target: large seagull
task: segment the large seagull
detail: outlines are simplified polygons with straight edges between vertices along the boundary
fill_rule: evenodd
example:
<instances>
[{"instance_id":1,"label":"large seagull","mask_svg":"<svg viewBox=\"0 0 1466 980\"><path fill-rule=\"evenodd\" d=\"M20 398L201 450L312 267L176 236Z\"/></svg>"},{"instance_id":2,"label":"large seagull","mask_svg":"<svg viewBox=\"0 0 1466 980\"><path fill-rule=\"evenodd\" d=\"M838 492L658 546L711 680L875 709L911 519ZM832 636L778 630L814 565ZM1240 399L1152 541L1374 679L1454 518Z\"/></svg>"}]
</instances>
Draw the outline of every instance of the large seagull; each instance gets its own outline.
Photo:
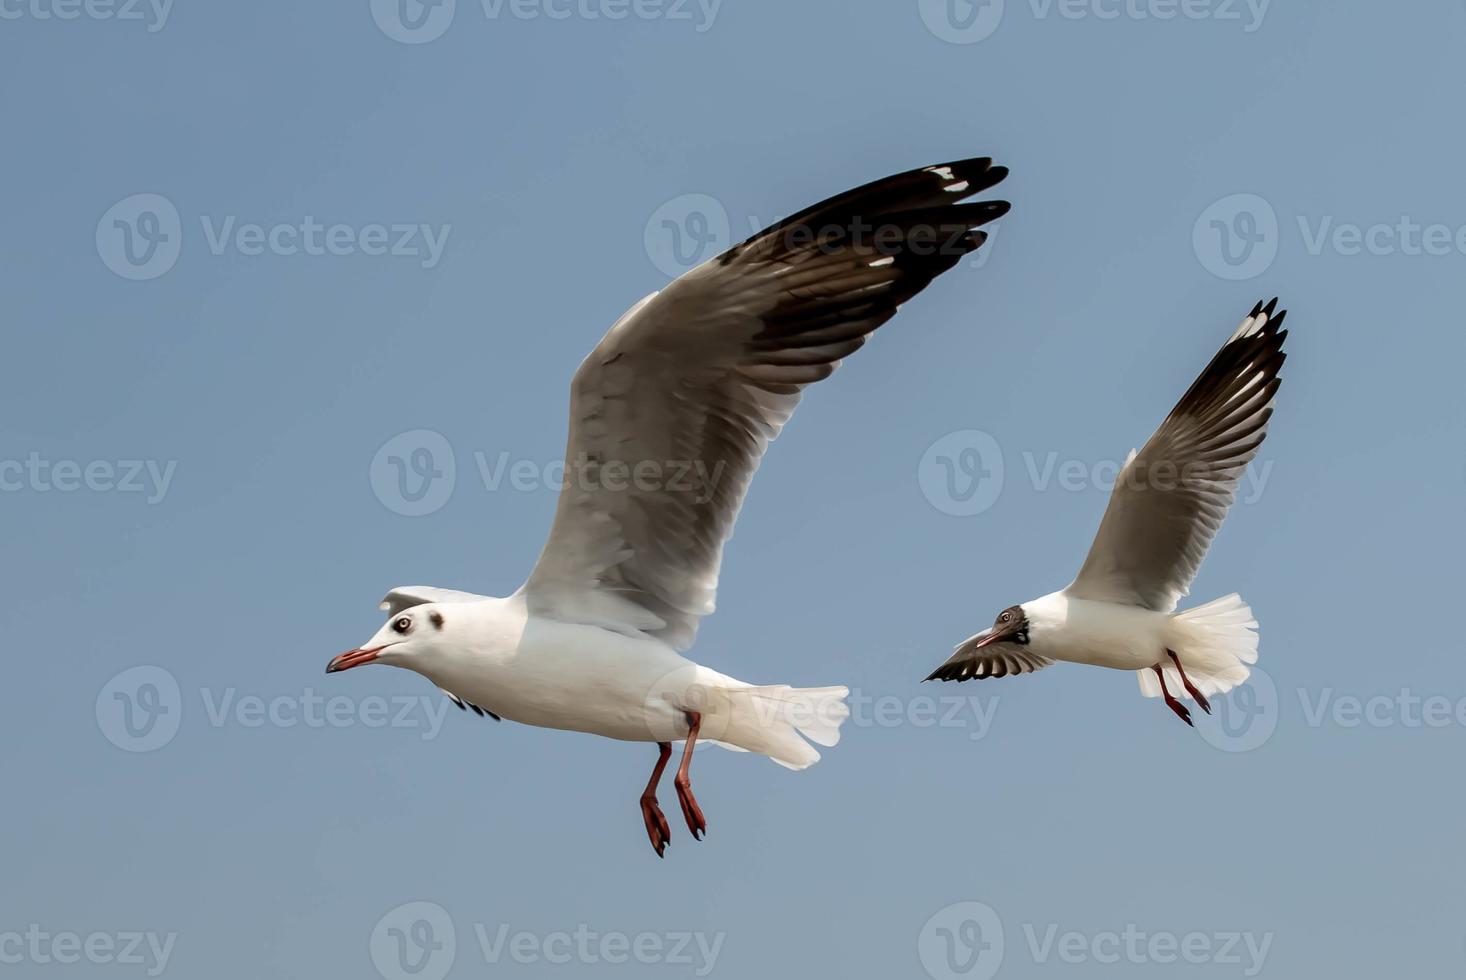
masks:
<instances>
[{"instance_id":1,"label":"large seagull","mask_svg":"<svg viewBox=\"0 0 1466 980\"><path fill-rule=\"evenodd\" d=\"M845 687L798 688L747 683L686 659L701 617L712 613L723 549L762 454L791 416L806 386L826 378L905 302L984 243L988 233L976 229L1008 212L1006 201L960 202L999 183L1008 171L983 157L917 169L870 183L808 208L704 263L630 307L583 362L572 380L566 474L549 540L524 586L504 599L417 585L393 589L382 602L388 622L366 643L331 660L328 673L379 662L424 674L462 707L530 725L657 743L660 752L639 805L655 853L663 855L671 834L655 794L675 740L686 740L674 785L689 830L700 840L707 823L690 787L689 766L698 739L761 754L790 769L803 769L821 758L810 742L833 746L848 712Z\"/></svg>"}]
</instances>

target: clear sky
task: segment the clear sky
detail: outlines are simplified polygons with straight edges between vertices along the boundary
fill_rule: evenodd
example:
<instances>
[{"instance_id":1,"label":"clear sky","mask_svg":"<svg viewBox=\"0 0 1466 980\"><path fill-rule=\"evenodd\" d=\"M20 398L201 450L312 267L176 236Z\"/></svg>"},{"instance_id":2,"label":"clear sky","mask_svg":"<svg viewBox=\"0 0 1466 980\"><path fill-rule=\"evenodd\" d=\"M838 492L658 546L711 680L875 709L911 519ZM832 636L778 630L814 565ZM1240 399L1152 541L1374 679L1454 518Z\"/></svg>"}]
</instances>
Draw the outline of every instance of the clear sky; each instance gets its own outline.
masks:
<instances>
[{"instance_id":1,"label":"clear sky","mask_svg":"<svg viewBox=\"0 0 1466 980\"><path fill-rule=\"evenodd\" d=\"M1248 4L1245 0L729 1L459 0L455 3L0 0L5 385L0 387L6 605L0 971L15 976L256 978L550 976L1168 977L1458 975L1466 958L1466 859L1460 846L1466 686L1458 628L1466 443L1461 393L1466 266L1460 103L1466 6L1453 0ZM855 712L843 742L805 773L709 748L693 770L711 834L692 842L665 790L675 840L664 862L650 853L635 804L656 750L466 716L413 673L376 667L327 678L324 662L375 632L387 588L418 582L506 595L538 555L556 498L543 473L562 452L569 375L611 322L687 260L829 194L905 168L985 153L1010 166L1010 212L978 262L943 276L806 401L755 480L694 657L751 681L851 685ZM1003 607L1066 584L1091 541L1114 464L1143 440L1254 301L1279 294L1293 331L1272 435L1193 589L1195 602L1238 590L1259 614L1265 675L1193 732L1122 673L1062 665L1031 677L941 687L919 679Z\"/></svg>"}]
</instances>

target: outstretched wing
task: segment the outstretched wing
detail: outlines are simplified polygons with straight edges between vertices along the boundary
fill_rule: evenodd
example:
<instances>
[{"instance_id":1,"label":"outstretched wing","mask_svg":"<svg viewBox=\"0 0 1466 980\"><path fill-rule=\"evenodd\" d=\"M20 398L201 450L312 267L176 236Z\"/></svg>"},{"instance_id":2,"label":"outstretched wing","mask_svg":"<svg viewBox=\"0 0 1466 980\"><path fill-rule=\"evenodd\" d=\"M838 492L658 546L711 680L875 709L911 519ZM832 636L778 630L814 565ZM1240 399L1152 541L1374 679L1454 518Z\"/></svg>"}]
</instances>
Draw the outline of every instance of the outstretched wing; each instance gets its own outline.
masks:
<instances>
[{"instance_id":1,"label":"outstretched wing","mask_svg":"<svg viewBox=\"0 0 1466 980\"><path fill-rule=\"evenodd\" d=\"M871 183L805 210L695 268L626 312L580 367L572 385L565 481L548 543L522 591L535 614L658 635L679 650L691 645L700 617L713 611L722 550L763 452L791 416L805 386L827 377L907 300L983 243L987 233L973 230L1007 212L1007 202L957 203L1002 181L1007 171L985 157L915 170Z\"/></svg>"},{"instance_id":2,"label":"outstretched wing","mask_svg":"<svg viewBox=\"0 0 1466 980\"><path fill-rule=\"evenodd\" d=\"M1000 642L979 647L978 642L986 635L986 631L969 638L957 646L951 657L926 678L926 680L963 681L1030 673L1052 665L1053 660L1029 651L1026 647L1018 643Z\"/></svg>"},{"instance_id":3,"label":"outstretched wing","mask_svg":"<svg viewBox=\"0 0 1466 980\"><path fill-rule=\"evenodd\" d=\"M1258 304L1190 388L1141 451L1132 455L1119 475L1099 531L1079 575L1066 591L1071 595L1171 612L1187 591L1233 500L1241 477L1265 438L1285 354L1281 348L1288 331L1279 329L1287 311L1275 313L1276 299L1266 305Z\"/></svg>"},{"instance_id":4,"label":"outstretched wing","mask_svg":"<svg viewBox=\"0 0 1466 980\"><path fill-rule=\"evenodd\" d=\"M428 603L450 603L478 601L487 597L471 593L427 586L405 586L394 588L380 601L379 608L391 617L406 609Z\"/></svg>"}]
</instances>

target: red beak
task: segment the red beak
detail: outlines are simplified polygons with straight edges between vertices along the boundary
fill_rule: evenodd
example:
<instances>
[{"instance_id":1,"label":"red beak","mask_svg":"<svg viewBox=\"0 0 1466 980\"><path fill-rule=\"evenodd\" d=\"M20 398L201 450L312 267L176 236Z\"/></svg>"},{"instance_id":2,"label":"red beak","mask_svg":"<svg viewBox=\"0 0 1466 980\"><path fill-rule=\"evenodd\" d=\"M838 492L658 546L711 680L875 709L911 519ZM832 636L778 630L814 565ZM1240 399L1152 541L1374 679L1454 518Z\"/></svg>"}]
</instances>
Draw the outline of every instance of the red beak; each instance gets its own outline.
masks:
<instances>
[{"instance_id":1,"label":"red beak","mask_svg":"<svg viewBox=\"0 0 1466 980\"><path fill-rule=\"evenodd\" d=\"M1003 635L991 630L988 635L975 644L972 649L980 649L1003 638Z\"/></svg>"},{"instance_id":2,"label":"red beak","mask_svg":"<svg viewBox=\"0 0 1466 980\"><path fill-rule=\"evenodd\" d=\"M350 669L374 661L385 645L373 648L360 648L345 652L337 656L330 661L326 669L327 674Z\"/></svg>"}]
</instances>

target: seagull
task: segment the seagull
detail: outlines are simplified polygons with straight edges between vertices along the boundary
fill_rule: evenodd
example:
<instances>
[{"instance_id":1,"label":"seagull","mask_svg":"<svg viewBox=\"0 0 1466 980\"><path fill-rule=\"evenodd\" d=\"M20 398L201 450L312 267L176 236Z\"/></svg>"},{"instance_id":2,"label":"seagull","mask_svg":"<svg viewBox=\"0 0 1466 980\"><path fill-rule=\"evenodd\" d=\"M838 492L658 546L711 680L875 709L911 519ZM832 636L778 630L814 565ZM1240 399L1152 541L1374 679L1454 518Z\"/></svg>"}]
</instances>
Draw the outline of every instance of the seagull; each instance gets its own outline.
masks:
<instances>
[{"instance_id":1,"label":"seagull","mask_svg":"<svg viewBox=\"0 0 1466 980\"><path fill-rule=\"evenodd\" d=\"M1143 696L1159 696L1187 725L1193 725L1190 711L1176 696L1188 697L1210 714L1209 695L1224 693L1247 679L1258 655L1257 620L1237 593L1176 613L1234 499L1238 483L1266 436L1283 362L1284 316L1273 301L1255 306L1141 450L1131 452L1119 474L1095 540L1077 578L1064 589L1002 610L989 628L965 640L927 680L962 681L1033 672L1060 661L1137 671Z\"/></svg>"},{"instance_id":2,"label":"seagull","mask_svg":"<svg viewBox=\"0 0 1466 980\"><path fill-rule=\"evenodd\" d=\"M565 475L549 539L524 585L504 598L422 586L396 587L381 602L388 621L368 642L329 661L328 674L376 662L423 674L464 710L536 726L658 744L659 755L638 804L652 848L662 857L672 835L655 795L675 739L685 742L674 784L688 830L700 841L708 827L688 774L698 739L763 755L790 769L804 769L821 757L811 743L833 747L848 711L846 687L755 686L685 658L702 617L713 612L723 550L761 456L790 418L806 386L826 378L904 303L983 244L989 234L979 228L1010 210L1007 201L960 202L1001 182L1008 170L981 157L911 170L838 195L759 232L634 304L608 331L573 376Z\"/></svg>"}]
</instances>

